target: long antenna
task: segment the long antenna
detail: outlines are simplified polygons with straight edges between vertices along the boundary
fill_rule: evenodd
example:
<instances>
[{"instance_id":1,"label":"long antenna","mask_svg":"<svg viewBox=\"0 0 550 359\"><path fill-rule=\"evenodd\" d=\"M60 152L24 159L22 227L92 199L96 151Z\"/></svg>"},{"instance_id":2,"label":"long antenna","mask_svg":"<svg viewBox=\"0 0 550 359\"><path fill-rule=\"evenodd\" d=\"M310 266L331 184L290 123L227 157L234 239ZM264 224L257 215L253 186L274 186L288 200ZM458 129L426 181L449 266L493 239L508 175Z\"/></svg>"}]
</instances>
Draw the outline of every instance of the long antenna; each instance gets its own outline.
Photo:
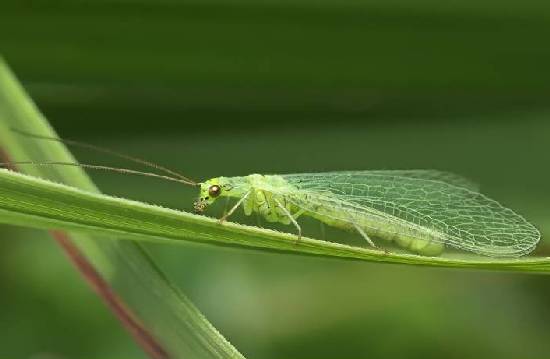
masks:
<instances>
[{"instance_id":1,"label":"long antenna","mask_svg":"<svg viewBox=\"0 0 550 359\"><path fill-rule=\"evenodd\" d=\"M152 162L146 160L120 153L110 149L97 146L83 142L68 139L64 139L34 134L19 129L11 128L12 131L18 134L33 138L58 142L78 147L85 148L98 152L104 153L136 163L162 171L173 176L194 184L196 185L197 182L177 172Z\"/></svg>"},{"instance_id":2,"label":"long antenna","mask_svg":"<svg viewBox=\"0 0 550 359\"><path fill-rule=\"evenodd\" d=\"M182 179L174 177L162 175L154 173L149 172L145 172L124 168L119 168L107 166L100 165L86 164L75 163L69 162L47 161L43 162L29 161L14 161L12 162L0 162L0 167L8 168L8 166L15 165L26 165L47 166L54 165L69 166L86 168L98 170L110 171L123 174L127 174L151 177L167 180L193 186L198 186L199 184L193 181L189 181L186 179Z\"/></svg>"}]
</instances>

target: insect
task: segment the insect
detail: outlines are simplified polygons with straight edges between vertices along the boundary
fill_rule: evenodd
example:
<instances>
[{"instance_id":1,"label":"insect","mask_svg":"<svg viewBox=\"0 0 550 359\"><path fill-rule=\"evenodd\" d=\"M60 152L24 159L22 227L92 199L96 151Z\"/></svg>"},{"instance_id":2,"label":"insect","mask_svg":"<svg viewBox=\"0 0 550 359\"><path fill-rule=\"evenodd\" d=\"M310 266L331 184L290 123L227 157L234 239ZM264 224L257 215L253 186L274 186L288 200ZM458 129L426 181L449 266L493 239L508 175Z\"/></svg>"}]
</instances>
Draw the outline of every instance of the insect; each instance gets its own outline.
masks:
<instances>
[{"instance_id":1,"label":"insect","mask_svg":"<svg viewBox=\"0 0 550 359\"><path fill-rule=\"evenodd\" d=\"M163 171L166 175L121 168L64 162L15 162L15 164L56 165L67 165L161 178L200 188L199 195L194 205L195 212L201 214L218 199L228 197L235 199L235 203L218 222L223 223L241 206L247 216L255 212L269 222L277 222L295 226L298 241L303 233L298 218L308 216L334 227L358 233L373 247L377 247L373 238L395 242L399 246L413 253L430 256L439 255L447 246L491 257L518 257L529 253L534 249L540 238L540 233L535 227L518 214L480 193L472 182L455 174L433 170L398 170L352 171L300 174L272 175L253 174L239 177L217 177L201 182L194 181L176 172L150 162L84 143L22 133L28 136L42 139L58 141L107 153Z\"/></svg>"}]
</instances>

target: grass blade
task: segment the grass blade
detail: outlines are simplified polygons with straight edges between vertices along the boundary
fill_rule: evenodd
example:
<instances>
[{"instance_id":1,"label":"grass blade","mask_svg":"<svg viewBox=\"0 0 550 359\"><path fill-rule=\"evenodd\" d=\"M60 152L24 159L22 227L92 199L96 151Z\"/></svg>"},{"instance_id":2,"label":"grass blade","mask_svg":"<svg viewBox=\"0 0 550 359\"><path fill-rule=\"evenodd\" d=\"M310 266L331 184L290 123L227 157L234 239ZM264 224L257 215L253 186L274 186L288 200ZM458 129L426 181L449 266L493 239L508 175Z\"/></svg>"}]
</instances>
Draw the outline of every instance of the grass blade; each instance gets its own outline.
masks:
<instances>
[{"instance_id":1,"label":"grass blade","mask_svg":"<svg viewBox=\"0 0 550 359\"><path fill-rule=\"evenodd\" d=\"M227 358L242 358L241 354L216 330L183 293L173 286L137 242L111 240L105 236L105 231L88 231L84 233L70 233L70 240L58 232L54 233L70 255L76 250L77 256L72 255L73 261L85 261L83 266L78 266L82 272L88 270L88 280L93 277L93 285L119 317L150 356L155 358L174 357ZM75 161L63 144L46 141L31 141L9 131L11 127L48 136L57 136L53 130L25 93L0 57L0 142L3 154L13 160L28 160L41 161L55 159L63 161ZM18 169L23 172L94 192L99 192L81 168L27 167ZM20 224L43 228L67 229L77 227L60 225L48 226L39 225L45 219L38 215L14 211L5 207L1 215L3 223ZM9 178L26 178L2 171ZM62 220L63 214L58 212L57 221ZM109 300L106 293L117 294ZM31 205L32 200L25 205Z\"/></svg>"},{"instance_id":2,"label":"grass blade","mask_svg":"<svg viewBox=\"0 0 550 359\"><path fill-rule=\"evenodd\" d=\"M506 259L484 258L471 255L462 255L458 258L444 257L427 257L408 254L388 253L373 249L349 246L331 242L304 238L296 243L296 235L255 227L231 223L219 225L216 219L164 208L140 202L88 192L36 178L19 174L5 170L0 170L0 222L24 225L40 228L73 230L85 233L100 233L122 239L170 244L193 243L206 243L291 252L360 260L445 267L456 267L546 273L550 273L550 257L525 257L518 259Z\"/></svg>"}]
</instances>

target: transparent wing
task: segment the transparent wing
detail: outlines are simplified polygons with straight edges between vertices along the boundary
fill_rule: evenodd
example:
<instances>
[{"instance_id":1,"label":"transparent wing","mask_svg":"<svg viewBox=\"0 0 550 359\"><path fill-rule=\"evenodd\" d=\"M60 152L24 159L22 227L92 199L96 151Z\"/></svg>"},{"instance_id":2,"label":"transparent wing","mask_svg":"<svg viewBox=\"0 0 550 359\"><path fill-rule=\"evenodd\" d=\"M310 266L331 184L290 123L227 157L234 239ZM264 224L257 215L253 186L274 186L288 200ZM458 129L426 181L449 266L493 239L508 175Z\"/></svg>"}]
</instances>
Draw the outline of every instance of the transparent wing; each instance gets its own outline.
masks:
<instances>
[{"instance_id":1,"label":"transparent wing","mask_svg":"<svg viewBox=\"0 0 550 359\"><path fill-rule=\"evenodd\" d=\"M435 170L423 170L379 170L357 171L350 171L328 172L327 175L352 175L357 177L364 176L387 176L396 177L394 176L431 180L444 182L456 186L466 188L477 193L479 190L479 184L465 177L450 172ZM288 176L294 176L293 174ZM295 176L301 176L300 174Z\"/></svg>"},{"instance_id":2,"label":"transparent wing","mask_svg":"<svg viewBox=\"0 0 550 359\"><path fill-rule=\"evenodd\" d=\"M286 175L281 176L296 190L289 190L283 194L295 205L308 211L330 216L343 221L349 220L351 214L378 216L381 221L389 223L407 223L442 234L445 244L458 248L489 256L521 256L533 250L540 237L539 231L518 214L481 194L460 185L472 183L458 176L436 171L409 170L407 171L368 171Z\"/></svg>"}]
</instances>

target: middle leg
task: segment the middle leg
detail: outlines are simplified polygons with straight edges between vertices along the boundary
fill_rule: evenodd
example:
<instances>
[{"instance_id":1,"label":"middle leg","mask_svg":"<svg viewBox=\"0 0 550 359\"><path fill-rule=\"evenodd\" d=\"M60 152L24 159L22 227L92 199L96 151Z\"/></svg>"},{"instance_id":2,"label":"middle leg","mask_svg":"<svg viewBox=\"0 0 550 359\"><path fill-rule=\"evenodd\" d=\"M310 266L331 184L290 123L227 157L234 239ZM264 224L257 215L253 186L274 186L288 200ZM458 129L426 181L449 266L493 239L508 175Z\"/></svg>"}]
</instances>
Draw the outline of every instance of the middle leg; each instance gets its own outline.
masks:
<instances>
[{"instance_id":1,"label":"middle leg","mask_svg":"<svg viewBox=\"0 0 550 359\"><path fill-rule=\"evenodd\" d=\"M280 201L275 198L274 197L274 201L275 201L277 205L290 220L298 230L298 240L300 240L302 236L302 230L300 226L293 215L290 213L288 209L283 206L280 202Z\"/></svg>"}]
</instances>

